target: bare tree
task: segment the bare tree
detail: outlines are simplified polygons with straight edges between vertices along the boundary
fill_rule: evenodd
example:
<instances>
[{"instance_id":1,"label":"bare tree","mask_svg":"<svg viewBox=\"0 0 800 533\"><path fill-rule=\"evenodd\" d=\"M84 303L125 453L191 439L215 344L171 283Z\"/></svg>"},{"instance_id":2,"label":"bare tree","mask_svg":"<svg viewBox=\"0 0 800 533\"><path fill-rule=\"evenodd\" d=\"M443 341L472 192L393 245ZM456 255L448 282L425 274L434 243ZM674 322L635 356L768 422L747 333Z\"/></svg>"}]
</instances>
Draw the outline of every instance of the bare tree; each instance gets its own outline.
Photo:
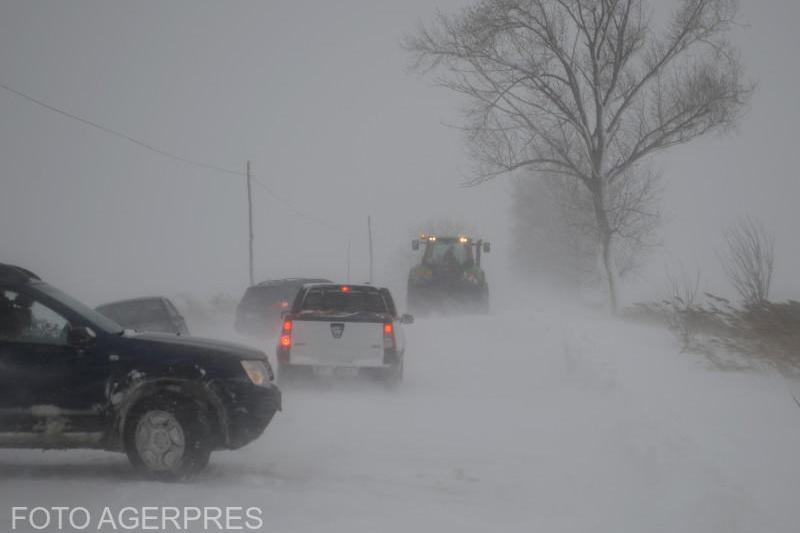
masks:
<instances>
[{"instance_id":1,"label":"bare tree","mask_svg":"<svg viewBox=\"0 0 800 533\"><path fill-rule=\"evenodd\" d=\"M746 217L740 219L732 226L726 230L725 235L727 246L727 252L720 257L729 280L741 297L746 305L760 304L766 302L768 298L774 269L774 239L759 221Z\"/></svg>"},{"instance_id":2,"label":"bare tree","mask_svg":"<svg viewBox=\"0 0 800 533\"><path fill-rule=\"evenodd\" d=\"M596 281L597 263L597 243L592 234L585 229L592 224L592 219L585 210L586 194L573 182L565 181L559 176L539 175L518 177L513 182L511 212L513 245L511 249L513 263L520 274L536 277L566 288L577 288L588 282Z\"/></svg>"},{"instance_id":3,"label":"bare tree","mask_svg":"<svg viewBox=\"0 0 800 533\"><path fill-rule=\"evenodd\" d=\"M406 40L405 47L416 55L415 67L424 72L441 71L436 83L467 96L464 127L476 165L471 185L525 167L578 182L588 194L612 308L616 308L615 246L620 238L643 236L635 221L652 216L636 199L652 199L651 172L646 171L646 156L734 123L752 90L745 82L736 51L726 38L739 9L736 0L680 0L667 25L658 35L652 27L646 0L479 0L477 4L454 15L438 13L433 26L424 26Z\"/></svg>"},{"instance_id":4,"label":"bare tree","mask_svg":"<svg viewBox=\"0 0 800 533\"><path fill-rule=\"evenodd\" d=\"M520 180L515 184L512 212L517 229L525 228L536 242L524 243L522 231L515 231L515 246L531 252L530 257L538 257L533 249L545 242L553 249L563 251L547 260L564 260L563 264L553 266L563 274L573 274L573 279L598 280L598 257L602 256L603 234L599 231L591 194L578 180L565 180L562 176L540 173L532 178ZM657 244L654 234L661 220L658 205L660 175L653 172L625 172L606 190L606 204L607 218L614 235L613 269L621 278L636 271L641 265L646 252Z\"/></svg>"},{"instance_id":5,"label":"bare tree","mask_svg":"<svg viewBox=\"0 0 800 533\"><path fill-rule=\"evenodd\" d=\"M675 333L682 345L682 350L687 351L693 347L697 348L694 342L698 327L697 315L703 312L697 299L700 294L701 276L699 269L693 277L681 266L679 275L674 275L667 270L667 295L663 303L666 311L669 328Z\"/></svg>"}]
</instances>

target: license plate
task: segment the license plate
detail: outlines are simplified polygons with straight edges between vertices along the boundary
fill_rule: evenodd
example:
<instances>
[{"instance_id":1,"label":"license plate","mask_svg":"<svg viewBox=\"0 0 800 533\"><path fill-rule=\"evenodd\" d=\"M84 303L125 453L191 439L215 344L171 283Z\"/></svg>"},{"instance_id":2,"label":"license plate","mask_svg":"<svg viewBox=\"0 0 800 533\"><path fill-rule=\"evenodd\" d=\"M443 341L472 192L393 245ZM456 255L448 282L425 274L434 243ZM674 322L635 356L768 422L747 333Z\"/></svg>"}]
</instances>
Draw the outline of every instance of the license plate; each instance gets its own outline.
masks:
<instances>
[{"instance_id":1,"label":"license plate","mask_svg":"<svg viewBox=\"0 0 800 533\"><path fill-rule=\"evenodd\" d=\"M354 377L358 376L358 368L347 367L335 368L335 375L342 377Z\"/></svg>"},{"instance_id":2,"label":"license plate","mask_svg":"<svg viewBox=\"0 0 800 533\"><path fill-rule=\"evenodd\" d=\"M358 368L348 367L315 366L313 368L313 373L318 376L328 376L349 377L356 377L358 374Z\"/></svg>"}]
</instances>

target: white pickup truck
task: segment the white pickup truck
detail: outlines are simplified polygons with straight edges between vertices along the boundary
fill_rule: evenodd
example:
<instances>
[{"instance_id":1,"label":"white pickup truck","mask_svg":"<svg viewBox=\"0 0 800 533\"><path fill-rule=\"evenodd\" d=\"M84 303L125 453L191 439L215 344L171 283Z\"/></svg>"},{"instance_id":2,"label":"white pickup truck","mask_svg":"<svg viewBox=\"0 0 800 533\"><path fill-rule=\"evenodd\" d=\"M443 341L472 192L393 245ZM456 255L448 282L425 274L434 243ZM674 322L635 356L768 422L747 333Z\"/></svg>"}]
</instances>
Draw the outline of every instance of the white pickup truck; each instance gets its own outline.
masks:
<instances>
[{"instance_id":1,"label":"white pickup truck","mask_svg":"<svg viewBox=\"0 0 800 533\"><path fill-rule=\"evenodd\" d=\"M398 315L393 299L388 289L364 285L350 285L314 283L305 285L299 291L291 309L284 317L277 349L279 379L285 380L301 375L369 375L391 384L399 383L403 378L405 343L403 325L413 323L411 315Z\"/></svg>"}]
</instances>

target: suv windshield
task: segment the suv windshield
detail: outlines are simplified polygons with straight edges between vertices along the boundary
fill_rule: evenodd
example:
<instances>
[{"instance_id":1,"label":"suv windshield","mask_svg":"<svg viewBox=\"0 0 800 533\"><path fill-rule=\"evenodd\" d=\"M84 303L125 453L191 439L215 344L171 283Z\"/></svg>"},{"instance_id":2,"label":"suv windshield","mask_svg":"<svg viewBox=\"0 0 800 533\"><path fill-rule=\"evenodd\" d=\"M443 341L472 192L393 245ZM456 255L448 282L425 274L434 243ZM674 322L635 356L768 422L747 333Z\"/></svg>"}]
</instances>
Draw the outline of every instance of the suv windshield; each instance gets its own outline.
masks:
<instances>
[{"instance_id":1,"label":"suv windshield","mask_svg":"<svg viewBox=\"0 0 800 533\"><path fill-rule=\"evenodd\" d=\"M348 292L343 292L340 287L310 288L304 297L300 311L316 311L332 313L355 313L359 312L382 313L389 313L389 309L381 294L375 290L364 290L352 287Z\"/></svg>"},{"instance_id":2,"label":"suv windshield","mask_svg":"<svg viewBox=\"0 0 800 533\"><path fill-rule=\"evenodd\" d=\"M119 324L97 312L79 301L64 293L58 289L44 282L35 282L36 289L70 309L79 314L104 332L111 334L120 333L124 330Z\"/></svg>"}]
</instances>

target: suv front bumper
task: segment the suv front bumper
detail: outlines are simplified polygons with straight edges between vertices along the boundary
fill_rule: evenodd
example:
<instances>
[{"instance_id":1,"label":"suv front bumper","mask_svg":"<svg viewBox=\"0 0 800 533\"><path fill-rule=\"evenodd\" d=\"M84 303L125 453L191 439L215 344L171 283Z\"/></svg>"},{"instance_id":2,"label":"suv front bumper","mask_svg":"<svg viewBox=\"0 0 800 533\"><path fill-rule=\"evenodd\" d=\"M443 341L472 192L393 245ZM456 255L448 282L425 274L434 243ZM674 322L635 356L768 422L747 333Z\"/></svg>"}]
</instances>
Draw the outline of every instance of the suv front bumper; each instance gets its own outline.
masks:
<instances>
[{"instance_id":1,"label":"suv front bumper","mask_svg":"<svg viewBox=\"0 0 800 533\"><path fill-rule=\"evenodd\" d=\"M226 409L227 439L226 448L237 449L259 438L269 424L276 413L282 409L282 394L277 385L271 383L266 386L255 386L248 384L240 384L230 391L230 397L233 401Z\"/></svg>"}]
</instances>

